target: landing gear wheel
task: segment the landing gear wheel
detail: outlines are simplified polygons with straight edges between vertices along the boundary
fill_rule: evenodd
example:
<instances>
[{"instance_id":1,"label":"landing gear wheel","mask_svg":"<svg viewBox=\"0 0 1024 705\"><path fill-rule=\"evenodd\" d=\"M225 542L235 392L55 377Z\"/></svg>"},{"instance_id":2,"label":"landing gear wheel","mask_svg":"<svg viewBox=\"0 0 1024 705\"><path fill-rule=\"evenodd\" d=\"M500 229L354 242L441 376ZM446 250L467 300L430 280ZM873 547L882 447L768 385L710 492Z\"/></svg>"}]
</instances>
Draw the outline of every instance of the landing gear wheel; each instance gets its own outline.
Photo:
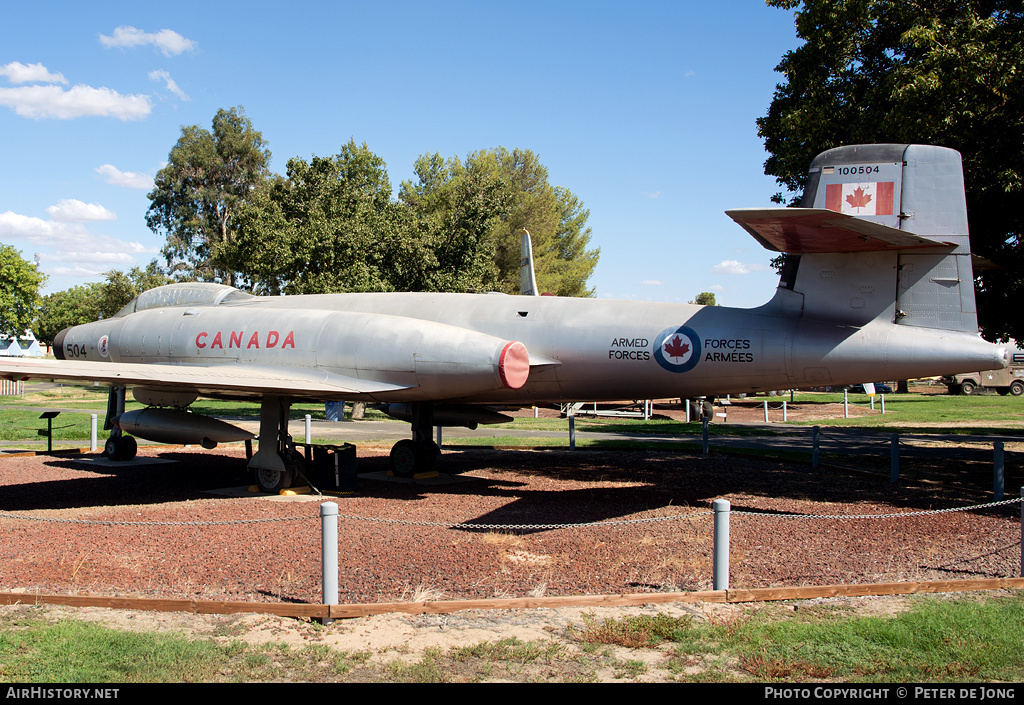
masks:
<instances>
[{"instance_id":1,"label":"landing gear wheel","mask_svg":"<svg viewBox=\"0 0 1024 705\"><path fill-rule=\"evenodd\" d=\"M397 442L393 447L390 453L390 461L394 475L401 477L411 477L419 471L419 467L422 463L422 454L421 447L414 441L405 439Z\"/></svg>"},{"instance_id":2,"label":"landing gear wheel","mask_svg":"<svg viewBox=\"0 0 1024 705\"><path fill-rule=\"evenodd\" d=\"M1021 396L1024 392L1024 382L1019 381L1015 381L1010 384L1009 390L1009 394L1013 396Z\"/></svg>"},{"instance_id":3,"label":"landing gear wheel","mask_svg":"<svg viewBox=\"0 0 1024 705\"><path fill-rule=\"evenodd\" d=\"M254 470L256 484L262 492L269 493L277 493L291 486L295 475L291 469L279 470L275 470L263 468L258 468Z\"/></svg>"},{"instance_id":4,"label":"landing gear wheel","mask_svg":"<svg viewBox=\"0 0 1024 705\"><path fill-rule=\"evenodd\" d=\"M130 436L122 436L118 438L111 437L106 440L104 448L104 456L113 461L124 461L133 459L137 453L137 442L135 438Z\"/></svg>"},{"instance_id":5,"label":"landing gear wheel","mask_svg":"<svg viewBox=\"0 0 1024 705\"><path fill-rule=\"evenodd\" d=\"M439 447L433 440L417 441L405 439L396 443L391 450L390 457L393 475L400 477L412 477L417 474L433 472L441 452Z\"/></svg>"}]
</instances>

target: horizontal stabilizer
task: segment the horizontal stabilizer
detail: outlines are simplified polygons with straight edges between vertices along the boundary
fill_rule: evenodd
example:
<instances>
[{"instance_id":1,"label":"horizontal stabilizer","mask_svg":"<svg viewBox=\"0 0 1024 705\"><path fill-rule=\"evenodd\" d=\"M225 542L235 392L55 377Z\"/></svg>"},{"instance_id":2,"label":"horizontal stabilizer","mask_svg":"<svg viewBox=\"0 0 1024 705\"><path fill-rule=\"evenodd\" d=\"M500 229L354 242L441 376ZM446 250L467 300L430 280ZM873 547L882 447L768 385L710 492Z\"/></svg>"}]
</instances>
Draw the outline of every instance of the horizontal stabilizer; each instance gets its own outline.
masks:
<instances>
[{"instance_id":1,"label":"horizontal stabilizer","mask_svg":"<svg viewBox=\"0 0 1024 705\"><path fill-rule=\"evenodd\" d=\"M951 248L956 245L917 235L858 217L818 208L756 208L728 210L726 214L743 227L768 250L796 254L810 254L868 252L938 247Z\"/></svg>"},{"instance_id":2,"label":"horizontal stabilizer","mask_svg":"<svg viewBox=\"0 0 1024 705\"><path fill-rule=\"evenodd\" d=\"M256 397L265 394L314 396L323 400L342 399L357 394L370 394L408 389L408 385L399 385L309 369L241 364L208 364L110 363L91 361L18 360L10 359L0 363L0 377L13 380L49 380L73 382L94 381L104 385L117 386L143 385L150 388L171 389L180 388L197 390L202 394L215 394Z\"/></svg>"}]
</instances>

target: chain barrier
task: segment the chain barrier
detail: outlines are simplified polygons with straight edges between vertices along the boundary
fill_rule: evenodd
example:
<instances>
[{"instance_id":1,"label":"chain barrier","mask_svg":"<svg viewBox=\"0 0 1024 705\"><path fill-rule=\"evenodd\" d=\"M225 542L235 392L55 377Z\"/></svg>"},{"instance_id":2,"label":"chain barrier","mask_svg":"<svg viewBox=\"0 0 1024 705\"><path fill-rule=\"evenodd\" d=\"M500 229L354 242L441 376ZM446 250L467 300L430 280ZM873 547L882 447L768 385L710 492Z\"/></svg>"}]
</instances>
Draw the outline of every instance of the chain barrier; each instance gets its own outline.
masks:
<instances>
[{"instance_id":1,"label":"chain barrier","mask_svg":"<svg viewBox=\"0 0 1024 705\"><path fill-rule=\"evenodd\" d=\"M553 530L571 528L589 528L607 526L619 526L693 519L714 514L713 509L671 516L573 523L525 524L479 524L464 522L434 522L340 514L337 518L375 523L446 529L527 530ZM16 514L0 512L0 518L68 524L111 526L215 526L257 524L313 520L315 516L284 517L242 520L174 522L168 521L131 521L68 519ZM964 507L886 514L852 515L774 514L755 511L733 510L731 514L772 519L853 520L906 518L983 509L1021 503L1024 498L1016 498L1001 501Z\"/></svg>"},{"instance_id":2,"label":"chain barrier","mask_svg":"<svg viewBox=\"0 0 1024 705\"><path fill-rule=\"evenodd\" d=\"M831 440L837 443L847 443L849 439L840 439L820 431L819 432L819 438ZM873 445L881 445L891 443L890 438L877 441L868 441L858 440L858 444Z\"/></svg>"},{"instance_id":3,"label":"chain barrier","mask_svg":"<svg viewBox=\"0 0 1024 705\"><path fill-rule=\"evenodd\" d=\"M682 515L588 522L556 524L478 524L462 522L432 522L338 514L339 519L377 523L436 528L461 529L495 529L522 530L582 528L650 523L694 518L712 514L711 509ZM315 516L285 517L261 519L221 521L196 521L180 522L67 519L51 517L42 517L0 512L0 518L54 523L109 526L214 526L256 524L279 522L314 520Z\"/></svg>"},{"instance_id":4,"label":"chain barrier","mask_svg":"<svg viewBox=\"0 0 1024 705\"><path fill-rule=\"evenodd\" d=\"M940 455L949 450L954 450L965 446L971 450L980 451L991 450L991 444L984 441L975 441L969 440L958 441L958 446L950 448L940 446L916 445L900 436L897 440L899 446L929 453L933 452ZM856 440L858 445L891 445L891 438L874 441L860 439ZM839 444L847 443L849 439L838 438L819 430L819 439L829 440Z\"/></svg>"},{"instance_id":5,"label":"chain barrier","mask_svg":"<svg viewBox=\"0 0 1024 705\"><path fill-rule=\"evenodd\" d=\"M967 450L975 452L993 452L992 444L983 442L977 442L973 445L962 445L950 447L919 445L915 445L911 443L900 440L898 446L914 450L918 456L933 457L947 457L950 450Z\"/></svg>"},{"instance_id":6,"label":"chain barrier","mask_svg":"<svg viewBox=\"0 0 1024 705\"><path fill-rule=\"evenodd\" d=\"M815 515L793 514L769 514L761 512L738 510L730 511L734 515L754 516L763 518L784 519L844 520L910 518L932 515L985 509L1000 506L1021 503L1024 498L1012 499L964 507L885 514L857 515Z\"/></svg>"},{"instance_id":7,"label":"chain barrier","mask_svg":"<svg viewBox=\"0 0 1024 705\"><path fill-rule=\"evenodd\" d=\"M211 526L237 525L309 520L317 517L284 517L260 519L213 521L192 521L188 522L160 521L132 521L72 519L15 514L0 512L0 518L4 518L20 520L58 523L63 524L73 524L111 526Z\"/></svg>"}]
</instances>

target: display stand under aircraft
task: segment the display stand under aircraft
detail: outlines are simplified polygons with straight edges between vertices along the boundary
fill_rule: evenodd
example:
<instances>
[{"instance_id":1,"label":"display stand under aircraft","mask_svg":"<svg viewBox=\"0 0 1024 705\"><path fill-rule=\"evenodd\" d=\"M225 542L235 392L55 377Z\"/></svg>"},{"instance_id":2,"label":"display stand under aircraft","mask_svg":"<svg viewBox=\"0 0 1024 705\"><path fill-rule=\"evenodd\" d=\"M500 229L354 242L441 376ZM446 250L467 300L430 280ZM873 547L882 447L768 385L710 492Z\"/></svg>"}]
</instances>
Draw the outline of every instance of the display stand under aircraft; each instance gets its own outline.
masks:
<instances>
[{"instance_id":1,"label":"display stand under aircraft","mask_svg":"<svg viewBox=\"0 0 1024 705\"><path fill-rule=\"evenodd\" d=\"M64 329L55 339L56 360L0 362L2 378L98 382L112 387L106 453L114 458L134 456L134 437L205 446L252 437L246 431L188 410L198 396L260 401L259 447L248 463L263 490L287 488L302 467L288 428L288 408L297 401L365 401L411 423L413 436L396 444L391 455L394 473L408 475L432 468L440 455L431 433L433 426L490 424L508 418L493 407L567 402L696 397L939 375L1005 367L1007 349L983 341L978 333L961 159L957 151L933 146L885 144L841 147L822 153L813 161L801 207L728 211L729 215L769 250L786 254L778 287L769 302L754 309L529 295L431 293L358 293L260 298L218 283L179 283L143 292L113 318ZM537 292L525 239L523 292ZM124 413L125 388L147 408Z\"/></svg>"}]
</instances>

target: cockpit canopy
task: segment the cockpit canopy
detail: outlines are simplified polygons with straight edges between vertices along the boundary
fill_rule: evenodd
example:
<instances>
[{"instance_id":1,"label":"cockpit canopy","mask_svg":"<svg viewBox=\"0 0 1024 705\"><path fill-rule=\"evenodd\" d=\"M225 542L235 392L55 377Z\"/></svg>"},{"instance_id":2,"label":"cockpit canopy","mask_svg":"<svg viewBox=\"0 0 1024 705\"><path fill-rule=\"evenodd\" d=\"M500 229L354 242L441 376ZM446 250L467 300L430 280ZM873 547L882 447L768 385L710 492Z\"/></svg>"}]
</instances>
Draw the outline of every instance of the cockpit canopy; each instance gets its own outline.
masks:
<instances>
[{"instance_id":1,"label":"cockpit canopy","mask_svg":"<svg viewBox=\"0 0 1024 705\"><path fill-rule=\"evenodd\" d=\"M174 283L145 291L131 301L114 316L120 317L136 312L163 307L201 304L216 305L227 302L241 301L255 298L254 296L227 285L203 282Z\"/></svg>"}]
</instances>

